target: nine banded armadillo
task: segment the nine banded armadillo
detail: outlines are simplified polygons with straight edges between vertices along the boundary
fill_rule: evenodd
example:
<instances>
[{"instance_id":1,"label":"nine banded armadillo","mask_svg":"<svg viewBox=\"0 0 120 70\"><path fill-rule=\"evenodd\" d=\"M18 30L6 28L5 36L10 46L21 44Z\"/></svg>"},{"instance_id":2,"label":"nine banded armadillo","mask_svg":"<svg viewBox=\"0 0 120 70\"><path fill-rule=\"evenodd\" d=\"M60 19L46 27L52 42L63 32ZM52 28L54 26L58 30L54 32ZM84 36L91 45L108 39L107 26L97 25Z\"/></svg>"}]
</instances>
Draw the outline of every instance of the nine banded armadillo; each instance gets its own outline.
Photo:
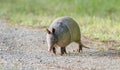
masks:
<instances>
[{"instance_id":1,"label":"nine banded armadillo","mask_svg":"<svg viewBox=\"0 0 120 70\"><path fill-rule=\"evenodd\" d=\"M46 38L48 46L48 51L52 51L50 50L54 51L52 52L56 54L56 49L55 48L56 46L60 46L61 48L61 55L65 53L66 53L66 46L70 44L71 42L75 42L79 44L79 52L82 51L82 47L84 47L84 46L81 42L81 38L80 29L78 25L72 18L68 17L61 17L56 19L55 19L48 29L47 30L47 34Z\"/></svg>"}]
</instances>

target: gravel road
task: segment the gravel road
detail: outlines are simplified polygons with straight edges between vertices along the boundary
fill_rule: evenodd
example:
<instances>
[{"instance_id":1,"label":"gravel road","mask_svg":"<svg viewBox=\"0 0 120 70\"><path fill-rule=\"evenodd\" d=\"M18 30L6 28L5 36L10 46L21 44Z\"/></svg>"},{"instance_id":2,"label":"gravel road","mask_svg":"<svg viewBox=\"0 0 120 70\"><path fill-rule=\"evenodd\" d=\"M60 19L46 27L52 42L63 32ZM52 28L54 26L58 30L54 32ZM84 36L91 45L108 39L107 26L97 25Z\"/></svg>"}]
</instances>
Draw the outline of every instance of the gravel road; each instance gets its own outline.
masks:
<instances>
[{"instance_id":1,"label":"gravel road","mask_svg":"<svg viewBox=\"0 0 120 70\"><path fill-rule=\"evenodd\" d=\"M104 47L95 45L91 43L87 42L82 42L91 48L89 49L85 48L84 47L83 52L79 53L74 51L75 50L78 48L78 45L74 43L70 44L67 48L67 52L69 53L62 56L60 56L59 46L57 49L57 54L55 55L47 51L47 45L45 41L45 36L46 34L45 29L40 28L40 29L35 28L18 26L7 24L6 22L2 21L0 21L0 70L120 70L120 51L114 50L99 50Z\"/></svg>"}]
</instances>

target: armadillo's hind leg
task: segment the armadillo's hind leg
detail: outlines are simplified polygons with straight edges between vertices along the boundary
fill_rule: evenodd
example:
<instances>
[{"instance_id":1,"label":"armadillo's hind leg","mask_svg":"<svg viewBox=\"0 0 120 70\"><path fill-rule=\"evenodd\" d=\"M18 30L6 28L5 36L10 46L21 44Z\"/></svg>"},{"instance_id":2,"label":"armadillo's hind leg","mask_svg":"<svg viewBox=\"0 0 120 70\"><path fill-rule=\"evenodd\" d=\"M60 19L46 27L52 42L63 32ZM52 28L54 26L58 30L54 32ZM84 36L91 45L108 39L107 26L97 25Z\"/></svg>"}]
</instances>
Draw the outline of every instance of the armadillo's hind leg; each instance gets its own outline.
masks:
<instances>
[{"instance_id":1,"label":"armadillo's hind leg","mask_svg":"<svg viewBox=\"0 0 120 70\"><path fill-rule=\"evenodd\" d=\"M79 43L79 48L78 52L81 52L82 50L82 45L83 44Z\"/></svg>"}]
</instances>

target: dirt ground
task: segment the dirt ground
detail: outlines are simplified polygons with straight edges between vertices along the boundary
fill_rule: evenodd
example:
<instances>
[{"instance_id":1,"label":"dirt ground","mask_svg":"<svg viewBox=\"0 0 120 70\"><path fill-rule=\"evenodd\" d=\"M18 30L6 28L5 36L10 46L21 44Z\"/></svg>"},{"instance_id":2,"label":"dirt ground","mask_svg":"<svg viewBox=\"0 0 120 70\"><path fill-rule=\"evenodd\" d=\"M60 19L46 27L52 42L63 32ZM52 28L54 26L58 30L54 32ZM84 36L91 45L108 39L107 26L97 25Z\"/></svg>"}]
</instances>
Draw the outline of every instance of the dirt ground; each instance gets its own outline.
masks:
<instances>
[{"instance_id":1,"label":"dirt ground","mask_svg":"<svg viewBox=\"0 0 120 70\"><path fill-rule=\"evenodd\" d=\"M45 40L46 34L45 29L43 28L36 28L28 27L16 26L7 24L3 21L0 21L0 70L120 70L120 51L111 48L113 44L119 44L120 42L116 42L112 41L108 42L100 42L96 40L92 40L84 36L82 36L82 42L87 46L91 48L89 49L85 48L84 47L83 52L79 53L75 51L78 47L78 45L74 43L70 44L67 48L67 53L69 53L62 56L60 54L59 46L57 49L57 53L55 56L54 54L47 51L47 45Z\"/></svg>"}]
</instances>

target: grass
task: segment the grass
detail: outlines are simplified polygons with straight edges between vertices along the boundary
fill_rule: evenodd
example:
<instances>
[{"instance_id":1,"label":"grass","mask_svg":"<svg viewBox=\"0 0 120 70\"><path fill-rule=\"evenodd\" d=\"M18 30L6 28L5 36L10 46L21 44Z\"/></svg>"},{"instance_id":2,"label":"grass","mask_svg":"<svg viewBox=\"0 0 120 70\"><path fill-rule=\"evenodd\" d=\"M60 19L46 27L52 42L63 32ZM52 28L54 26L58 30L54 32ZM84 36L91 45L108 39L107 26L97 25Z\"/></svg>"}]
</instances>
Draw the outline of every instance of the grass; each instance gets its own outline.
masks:
<instances>
[{"instance_id":1,"label":"grass","mask_svg":"<svg viewBox=\"0 0 120 70\"><path fill-rule=\"evenodd\" d=\"M104 0L53 0L55 1L49 0L0 0L0 18L2 19L6 19L9 23L14 24L18 24L28 26L38 27L36 26L44 27L48 27L53 20L58 17L65 16L69 16L75 19L79 24L81 28L82 35L88 36L89 37L93 39L97 39L101 41L112 40L119 40L120 38L120 12L119 14L120 8L120 0L108 0L110 1Z\"/></svg>"}]
</instances>

